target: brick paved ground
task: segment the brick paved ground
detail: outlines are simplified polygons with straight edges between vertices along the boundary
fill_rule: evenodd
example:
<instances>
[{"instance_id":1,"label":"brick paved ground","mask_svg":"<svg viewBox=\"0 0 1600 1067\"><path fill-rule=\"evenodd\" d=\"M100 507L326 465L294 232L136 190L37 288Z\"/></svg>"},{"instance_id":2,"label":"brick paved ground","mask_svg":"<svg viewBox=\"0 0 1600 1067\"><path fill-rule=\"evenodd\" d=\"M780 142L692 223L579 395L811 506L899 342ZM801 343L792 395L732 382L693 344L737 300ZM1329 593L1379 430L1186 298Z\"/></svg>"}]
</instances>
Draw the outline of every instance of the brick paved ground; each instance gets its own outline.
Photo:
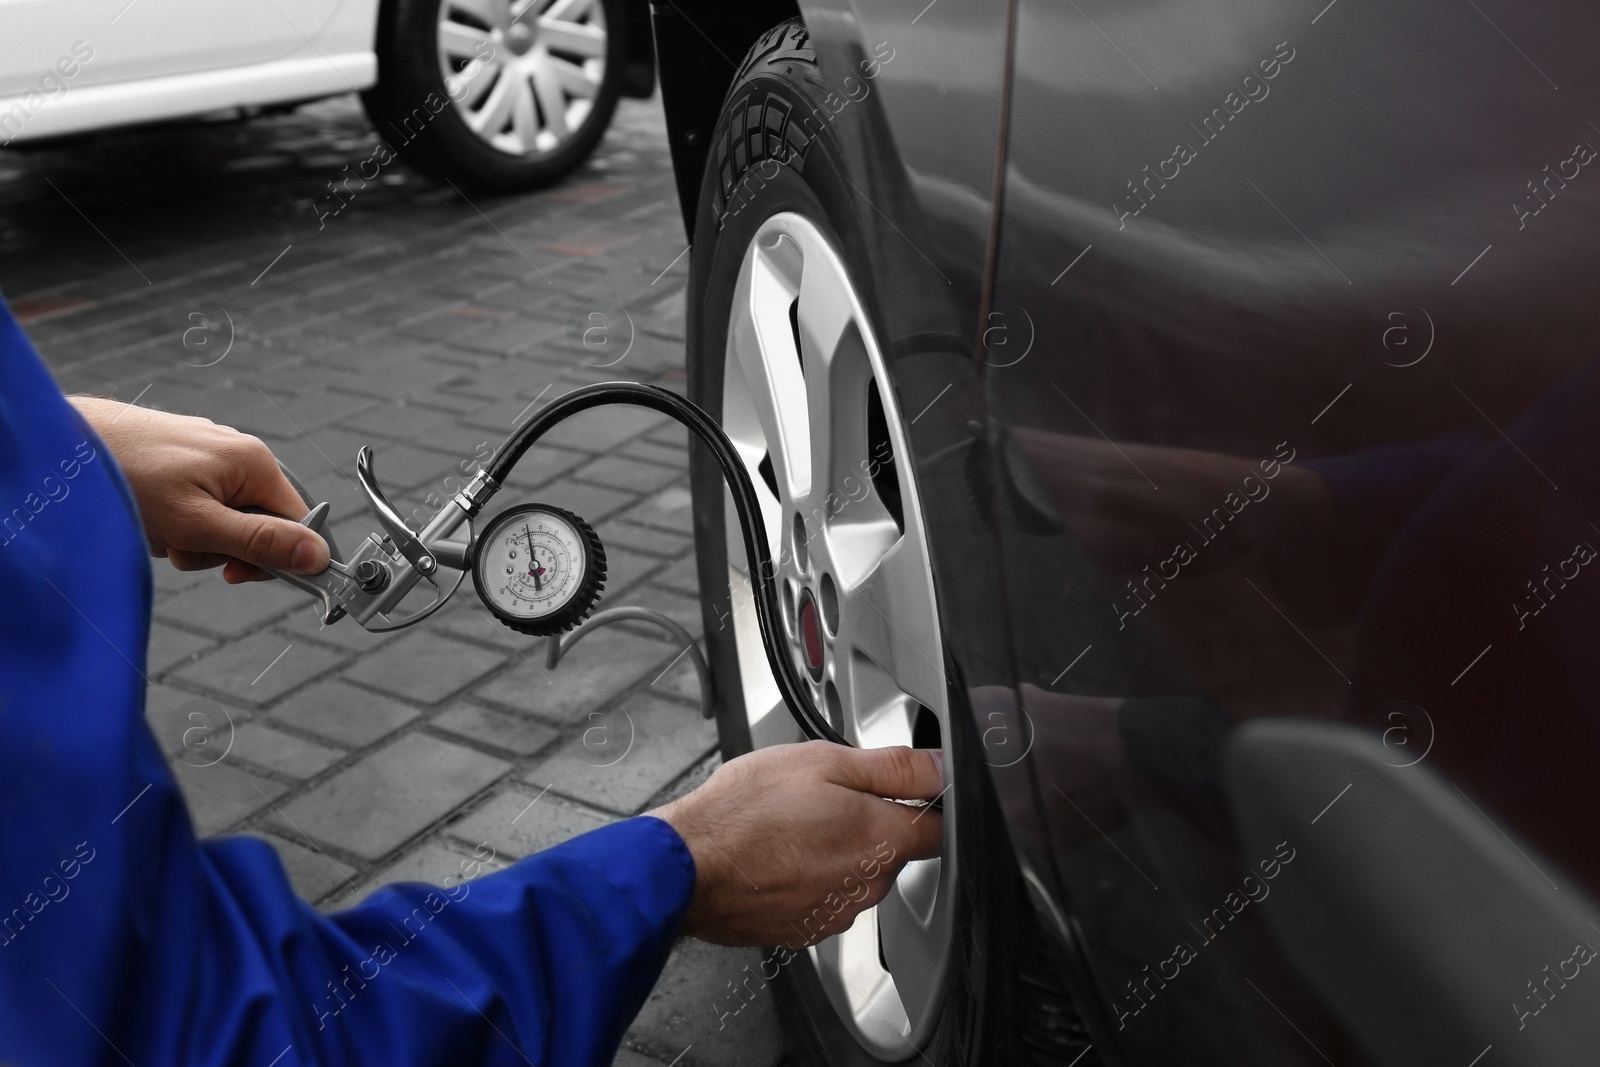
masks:
<instances>
[{"instance_id":1,"label":"brick paved ground","mask_svg":"<svg viewBox=\"0 0 1600 1067\"><path fill-rule=\"evenodd\" d=\"M319 226L313 202L334 203L326 186L377 143L352 97L249 123L138 131L41 151L0 155L0 285L67 390L93 392L227 422L260 436L334 508L336 537L351 546L373 528L351 482L355 449L372 443L379 477L410 509L447 490L458 461L487 453L533 403L585 382L616 377L681 385L686 258L658 103L627 102L595 159L558 190L477 203L394 164ZM200 833L253 833L274 845L303 896L335 909L392 880L441 881L492 849L496 865L647 807L703 778L715 763L713 727L696 716L693 665L664 634L633 626L596 632L548 674L537 643L493 625L469 591L433 620L397 636L370 636L348 620L324 629L301 594L275 583L229 588L215 572L183 575L157 560L148 715L189 799ZM574 419L532 452L500 501L531 497L574 509L598 525L612 562L606 603L653 606L699 634L683 432L653 415L614 409ZM619 1064L775 1065L783 1060L775 1019L765 997L719 1032L715 1005L755 955L684 942L629 1037ZM586 351L574 339L599 324L610 348Z\"/></svg>"}]
</instances>

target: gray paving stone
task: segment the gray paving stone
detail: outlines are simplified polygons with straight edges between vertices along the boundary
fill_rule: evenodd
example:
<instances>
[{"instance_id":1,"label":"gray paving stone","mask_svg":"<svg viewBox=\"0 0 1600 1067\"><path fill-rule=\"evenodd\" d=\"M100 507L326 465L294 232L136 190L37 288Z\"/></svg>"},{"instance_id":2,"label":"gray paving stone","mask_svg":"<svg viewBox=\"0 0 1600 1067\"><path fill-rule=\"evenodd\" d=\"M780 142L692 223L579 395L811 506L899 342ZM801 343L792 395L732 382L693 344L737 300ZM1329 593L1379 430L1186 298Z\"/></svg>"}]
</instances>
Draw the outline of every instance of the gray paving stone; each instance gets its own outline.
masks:
<instances>
[{"instance_id":1,"label":"gray paving stone","mask_svg":"<svg viewBox=\"0 0 1600 1067\"><path fill-rule=\"evenodd\" d=\"M428 621L427 626L434 631L449 633L482 644L503 649L524 666L530 661L543 666L545 653L542 639L520 634L507 628L491 615L469 579L453 601Z\"/></svg>"},{"instance_id":2,"label":"gray paving stone","mask_svg":"<svg viewBox=\"0 0 1600 1067\"><path fill-rule=\"evenodd\" d=\"M391 697L337 680L330 680L307 688L291 697L267 714L267 719L309 732L351 749L364 748L420 716L417 710Z\"/></svg>"},{"instance_id":3,"label":"gray paving stone","mask_svg":"<svg viewBox=\"0 0 1600 1067\"><path fill-rule=\"evenodd\" d=\"M504 857L519 857L538 852L613 821L616 817L578 805L541 788L513 787L501 790L487 803L449 828L448 834L471 847L485 842Z\"/></svg>"},{"instance_id":4,"label":"gray paving stone","mask_svg":"<svg viewBox=\"0 0 1600 1067\"><path fill-rule=\"evenodd\" d=\"M629 592L625 598L629 605L657 611L682 626L694 638L699 639L703 632L703 617L700 603L697 598L687 597L671 590L659 587L653 580ZM666 633L663 629L644 623L630 623L619 624L629 628L653 634ZM675 643L677 638L667 638Z\"/></svg>"},{"instance_id":5,"label":"gray paving stone","mask_svg":"<svg viewBox=\"0 0 1600 1067\"><path fill-rule=\"evenodd\" d=\"M230 699L253 706L265 704L309 680L335 667L344 660L342 655L317 646L286 641L278 634L268 632L254 635L225 645L174 672L175 677L226 694Z\"/></svg>"},{"instance_id":6,"label":"gray paving stone","mask_svg":"<svg viewBox=\"0 0 1600 1067\"><path fill-rule=\"evenodd\" d=\"M505 662L508 654L424 630L416 630L366 657L345 674L351 680L425 704L436 703L476 682Z\"/></svg>"},{"instance_id":7,"label":"gray paving stone","mask_svg":"<svg viewBox=\"0 0 1600 1067\"><path fill-rule=\"evenodd\" d=\"M182 751L182 735L187 726L188 702L198 699L194 694L157 683L147 685L145 693L145 718L162 752L168 755Z\"/></svg>"},{"instance_id":8,"label":"gray paving stone","mask_svg":"<svg viewBox=\"0 0 1600 1067\"><path fill-rule=\"evenodd\" d=\"M356 456L361 446L374 444L372 435L332 426L310 430L307 434L286 442L273 442L272 449L279 462L289 466L301 480L308 481L333 473L353 482Z\"/></svg>"},{"instance_id":9,"label":"gray paving stone","mask_svg":"<svg viewBox=\"0 0 1600 1067\"><path fill-rule=\"evenodd\" d=\"M470 704L462 703L432 718L430 725L435 728L518 757L534 755L557 737L557 731L549 725L536 720Z\"/></svg>"},{"instance_id":10,"label":"gray paving stone","mask_svg":"<svg viewBox=\"0 0 1600 1067\"><path fill-rule=\"evenodd\" d=\"M661 585L693 597L699 597L699 581L698 562L694 554L690 553L652 578L653 584Z\"/></svg>"},{"instance_id":11,"label":"gray paving stone","mask_svg":"<svg viewBox=\"0 0 1600 1067\"><path fill-rule=\"evenodd\" d=\"M220 580L218 574L212 571L179 571L167 561L153 558L151 563L153 583L157 599L191 588L203 582Z\"/></svg>"},{"instance_id":12,"label":"gray paving stone","mask_svg":"<svg viewBox=\"0 0 1600 1067\"><path fill-rule=\"evenodd\" d=\"M638 493L658 491L668 482L682 477L682 471L613 454L592 461L572 473L574 479Z\"/></svg>"},{"instance_id":13,"label":"gray paving stone","mask_svg":"<svg viewBox=\"0 0 1600 1067\"><path fill-rule=\"evenodd\" d=\"M211 836L241 821L286 793L289 787L234 766L225 759L211 765L196 767L180 761L171 766L185 799L198 836Z\"/></svg>"},{"instance_id":14,"label":"gray paving stone","mask_svg":"<svg viewBox=\"0 0 1600 1067\"><path fill-rule=\"evenodd\" d=\"M689 657L685 656L677 660L672 666L653 676L649 691L653 694L663 694L677 697L698 707L701 697L701 687L698 675ZM702 638L702 651L704 646Z\"/></svg>"},{"instance_id":15,"label":"gray paving stone","mask_svg":"<svg viewBox=\"0 0 1600 1067\"><path fill-rule=\"evenodd\" d=\"M664 787L704 758L716 744L715 724L704 720L692 709L649 697L634 696L585 716L585 730L523 775L523 780L611 811L630 815L661 799Z\"/></svg>"},{"instance_id":16,"label":"gray paving stone","mask_svg":"<svg viewBox=\"0 0 1600 1067\"><path fill-rule=\"evenodd\" d=\"M189 661L193 656L212 645L212 641L155 621L151 627L149 644L146 655L146 670L152 677L178 664Z\"/></svg>"},{"instance_id":17,"label":"gray paving stone","mask_svg":"<svg viewBox=\"0 0 1600 1067\"><path fill-rule=\"evenodd\" d=\"M437 491L445 475L455 472L456 465L462 458L440 451L418 447L408 444L387 444L375 449L373 471L375 476L392 498L401 490L425 485Z\"/></svg>"},{"instance_id":18,"label":"gray paving stone","mask_svg":"<svg viewBox=\"0 0 1600 1067\"><path fill-rule=\"evenodd\" d=\"M381 437L414 441L423 439L430 429L455 418L460 413L419 404L403 399L373 406L352 417L341 421L341 425L351 430L367 432Z\"/></svg>"},{"instance_id":19,"label":"gray paving stone","mask_svg":"<svg viewBox=\"0 0 1600 1067\"><path fill-rule=\"evenodd\" d=\"M457 345L501 356L512 356L528 351L549 338L562 332L562 328L542 320L510 315L484 329L473 331L470 335L450 340Z\"/></svg>"},{"instance_id":20,"label":"gray paving stone","mask_svg":"<svg viewBox=\"0 0 1600 1067\"><path fill-rule=\"evenodd\" d=\"M656 463L665 466L681 466L687 470L687 452L657 444L645 439L638 439L628 443L617 450L619 455Z\"/></svg>"},{"instance_id":21,"label":"gray paving stone","mask_svg":"<svg viewBox=\"0 0 1600 1067\"><path fill-rule=\"evenodd\" d=\"M596 527L603 543L609 547L614 544L637 551L674 559L692 547L692 539L683 535L614 518Z\"/></svg>"},{"instance_id":22,"label":"gray paving stone","mask_svg":"<svg viewBox=\"0 0 1600 1067\"><path fill-rule=\"evenodd\" d=\"M561 367L546 358L537 358L531 354L521 354L484 366L455 386L453 392L482 398L492 402L462 421L504 436L531 413L530 404L545 403L561 391L555 388Z\"/></svg>"},{"instance_id":23,"label":"gray paving stone","mask_svg":"<svg viewBox=\"0 0 1600 1067\"><path fill-rule=\"evenodd\" d=\"M666 424L648 433L644 439L670 448L687 451L689 437L687 428L675 422Z\"/></svg>"},{"instance_id":24,"label":"gray paving stone","mask_svg":"<svg viewBox=\"0 0 1600 1067\"><path fill-rule=\"evenodd\" d=\"M552 287L542 284L515 284L495 291L482 297L481 302L490 306L501 306L513 310L526 313L533 312L555 300L559 295Z\"/></svg>"},{"instance_id":25,"label":"gray paving stone","mask_svg":"<svg viewBox=\"0 0 1600 1067\"><path fill-rule=\"evenodd\" d=\"M274 834L258 835L274 848L297 894L306 901L313 902L342 887L348 887L356 872L324 852Z\"/></svg>"},{"instance_id":26,"label":"gray paving stone","mask_svg":"<svg viewBox=\"0 0 1600 1067\"><path fill-rule=\"evenodd\" d=\"M146 688L146 718L162 751L170 755L190 752L190 762L209 762L211 751L228 748L235 724L248 714L235 708L229 708L215 700L161 684L152 684Z\"/></svg>"},{"instance_id":27,"label":"gray paving stone","mask_svg":"<svg viewBox=\"0 0 1600 1067\"><path fill-rule=\"evenodd\" d=\"M441 342L453 344L465 344L476 334L490 330L494 324L492 320L469 313L474 309L457 307L427 312L419 317L408 317L402 320L407 335L416 338L428 338Z\"/></svg>"},{"instance_id":28,"label":"gray paving stone","mask_svg":"<svg viewBox=\"0 0 1600 1067\"><path fill-rule=\"evenodd\" d=\"M207 574L207 580L157 602L154 612L157 618L189 627L219 638L237 637L287 613L290 609L305 604L307 595L281 582L263 582L229 585L222 580L219 571Z\"/></svg>"},{"instance_id":29,"label":"gray paving stone","mask_svg":"<svg viewBox=\"0 0 1600 1067\"><path fill-rule=\"evenodd\" d=\"M589 634L565 656L555 671L544 671L540 660L537 664L520 661L511 669L474 690L475 697L557 722L578 722L586 712L602 707L639 681L664 667L676 652L671 644L607 628Z\"/></svg>"},{"instance_id":30,"label":"gray paving stone","mask_svg":"<svg viewBox=\"0 0 1600 1067\"><path fill-rule=\"evenodd\" d=\"M784 1052L769 985L762 980L760 972L773 973L775 962L762 963L770 954L758 949L729 949L685 938L677 944L658 983L629 1032L629 1043L663 1058L674 1056L693 1046L679 1063L718 1067L775 1067L783 1061ZM745 991L740 999L728 983L734 983Z\"/></svg>"},{"instance_id":31,"label":"gray paving stone","mask_svg":"<svg viewBox=\"0 0 1600 1067\"><path fill-rule=\"evenodd\" d=\"M271 397L254 388L246 387L212 394L196 413L271 441L298 437L300 433L341 419L371 405L372 401L356 394L329 389L314 389L283 398Z\"/></svg>"},{"instance_id":32,"label":"gray paving stone","mask_svg":"<svg viewBox=\"0 0 1600 1067\"><path fill-rule=\"evenodd\" d=\"M542 440L547 443L597 453L606 452L658 425L668 417L657 412L642 408L617 406L593 409L579 414L554 429Z\"/></svg>"},{"instance_id":33,"label":"gray paving stone","mask_svg":"<svg viewBox=\"0 0 1600 1067\"><path fill-rule=\"evenodd\" d=\"M608 567L603 607L617 606L622 603L633 603L632 591L636 584L661 566L660 559L633 552L625 548L607 546L607 563Z\"/></svg>"},{"instance_id":34,"label":"gray paving stone","mask_svg":"<svg viewBox=\"0 0 1600 1067\"><path fill-rule=\"evenodd\" d=\"M377 357L355 357L350 362L359 374L349 387L353 391L384 397L399 395L426 395L438 388L461 385L470 377L462 368L439 357L441 350L432 347L402 355L381 355Z\"/></svg>"},{"instance_id":35,"label":"gray paving stone","mask_svg":"<svg viewBox=\"0 0 1600 1067\"><path fill-rule=\"evenodd\" d=\"M551 447L541 443L533 446L518 462L504 483L503 497L514 496L516 492L538 489L587 460L587 454L570 450Z\"/></svg>"},{"instance_id":36,"label":"gray paving stone","mask_svg":"<svg viewBox=\"0 0 1600 1067\"><path fill-rule=\"evenodd\" d=\"M314 777L344 757L345 752L290 735L259 722L249 722L235 728L230 756L291 778L302 779Z\"/></svg>"},{"instance_id":37,"label":"gray paving stone","mask_svg":"<svg viewBox=\"0 0 1600 1067\"><path fill-rule=\"evenodd\" d=\"M563 478L549 483L538 490L536 497L539 502L546 503L572 511L593 525L624 507L631 505L637 498L635 494L577 482ZM503 493L495 501L495 507L502 509L520 501L509 493Z\"/></svg>"},{"instance_id":38,"label":"gray paving stone","mask_svg":"<svg viewBox=\"0 0 1600 1067\"><path fill-rule=\"evenodd\" d=\"M346 616L332 624L322 623L320 605L307 599L304 610L292 612L274 626L276 630L290 635L290 640L304 638L316 643L333 645L353 653L368 653L395 639L400 632L375 633L367 630L352 618Z\"/></svg>"},{"instance_id":39,"label":"gray paving stone","mask_svg":"<svg viewBox=\"0 0 1600 1067\"><path fill-rule=\"evenodd\" d=\"M284 817L313 838L369 859L380 859L508 771L510 764L470 749L419 734L410 734L394 741L285 805Z\"/></svg>"},{"instance_id":40,"label":"gray paving stone","mask_svg":"<svg viewBox=\"0 0 1600 1067\"><path fill-rule=\"evenodd\" d=\"M654 494L621 516L628 521L651 527L666 529L687 535L693 532L692 494L686 485L672 485Z\"/></svg>"}]
</instances>

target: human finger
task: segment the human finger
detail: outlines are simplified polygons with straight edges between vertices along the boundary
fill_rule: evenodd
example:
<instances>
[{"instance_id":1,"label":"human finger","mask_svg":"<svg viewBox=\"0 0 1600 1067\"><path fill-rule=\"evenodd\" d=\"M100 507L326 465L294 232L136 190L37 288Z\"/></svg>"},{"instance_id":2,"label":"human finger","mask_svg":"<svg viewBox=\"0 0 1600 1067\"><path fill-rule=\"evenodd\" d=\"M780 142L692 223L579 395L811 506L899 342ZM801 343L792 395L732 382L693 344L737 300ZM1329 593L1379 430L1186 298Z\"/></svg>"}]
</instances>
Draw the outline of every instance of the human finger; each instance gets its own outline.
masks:
<instances>
[{"instance_id":1,"label":"human finger","mask_svg":"<svg viewBox=\"0 0 1600 1067\"><path fill-rule=\"evenodd\" d=\"M240 434L237 447L229 449L229 462L236 467L233 480L238 488L225 503L234 508L254 507L297 521L307 513L309 508L283 472L271 450L257 438Z\"/></svg>"},{"instance_id":2,"label":"human finger","mask_svg":"<svg viewBox=\"0 0 1600 1067\"><path fill-rule=\"evenodd\" d=\"M876 796L899 799L933 799L944 790L943 753L935 750L910 748L901 746L867 749L835 747L829 777L837 784Z\"/></svg>"},{"instance_id":3,"label":"human finger","mask_svg":"<svg viewBox=\"0 0 1600 1067\"><path fill-rule=\"evenodd\" d=\"M942 853L943 843L942 811L930 806L918 808L901 805L892 805L896 810L887 814L893 834L891 842L895 845L897 858L901 863L938 857Z\"/></svg>"},{"instance_id":4,"label":"human finger","mask_svg":"<svg viewBox=\"0 0 1600 1067\"><path fill-rule=\"evenodd\" d=\"M237 559L229 559L223 566L223 578L226 583L235 585L256 582L273 580L273 576L260 568Z\"/></svg>"},{"instance_id":5,"label":"human finger","mask_svg":"<svg viewBox=\"0 0 1600 1067\"><path fill-rule=\"evenodd\" d=\"M322 537L303 525L275 515L249 514L216 504L204 507L187 533L189 551L218 553L260 568L306 574L319 573L329 563L329 549Z\"/></svg>"}]
</instances>

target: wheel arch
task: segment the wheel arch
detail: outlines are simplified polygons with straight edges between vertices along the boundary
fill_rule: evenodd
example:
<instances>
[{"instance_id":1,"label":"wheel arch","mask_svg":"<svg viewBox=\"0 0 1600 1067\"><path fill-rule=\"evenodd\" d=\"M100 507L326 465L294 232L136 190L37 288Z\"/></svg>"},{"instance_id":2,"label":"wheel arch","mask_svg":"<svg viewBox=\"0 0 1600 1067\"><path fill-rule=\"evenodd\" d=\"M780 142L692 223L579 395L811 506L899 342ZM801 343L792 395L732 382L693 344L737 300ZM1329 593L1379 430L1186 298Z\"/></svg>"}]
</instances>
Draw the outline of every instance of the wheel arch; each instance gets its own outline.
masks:
<instances>
[{"instance_id":1,"label":"wheel arch","mask_svg":"<svg viewBox=\"0 0 1600 1067\"><path fill-rule=\"evenodd\" d=\"M626 97L647 98L653 95L657 70L657 61L651 26L652 17L649 0L624 0L628 33L626 57L627 67L622 86L622 95Z\"/></svg>"},{"instance_id":2,"label":"wheel arch","mask_svg":"<svg viewBox=\"0 0 1600 1067\"><path fill-rule=\"evenodd\" d=\"M709 142L729 88L747 51L762 33L784 20L802 15L796 0L756 0L727 6L710 0L651 0L657 63L676 184L687 235L693 236L700 183L709 151Z\"/></svg>"}]
</instances>

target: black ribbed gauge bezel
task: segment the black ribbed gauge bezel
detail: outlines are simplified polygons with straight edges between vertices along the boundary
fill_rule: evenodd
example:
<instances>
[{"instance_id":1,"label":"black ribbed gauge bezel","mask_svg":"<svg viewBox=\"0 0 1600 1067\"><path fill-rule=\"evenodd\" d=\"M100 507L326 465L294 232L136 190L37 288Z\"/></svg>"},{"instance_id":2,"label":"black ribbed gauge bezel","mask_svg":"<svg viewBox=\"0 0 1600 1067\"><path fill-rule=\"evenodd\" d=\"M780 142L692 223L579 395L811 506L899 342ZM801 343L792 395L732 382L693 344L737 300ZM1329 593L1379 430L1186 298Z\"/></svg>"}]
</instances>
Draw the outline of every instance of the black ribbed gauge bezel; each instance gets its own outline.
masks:
<instances>
[{"instance_id":1,"label":"black ribbed gauge bezel","mask_svg":"<svg viewBox=\"0 0 1600 1067\"><path fill-rule=\"evenodd\" d=\"M550 636L564 633L588 617L599 601L607 574L606 556L603 545L594 529L581 517L567 510L545 504L533 503L516 506L496 515L480 536L474 529L471 567L474 583L480 598L498 620L512 630L531 636ZM488 595L494 584L483 572L488 556L479 548L496 540L505 529L518 523L528 523L535 516L556 518L568 524L577 533L583 555L583 570L576 589L562 606L549 614L536 618L528 618L513 614L501 608L495 597Z\"/></svg>"}]
</instances>

